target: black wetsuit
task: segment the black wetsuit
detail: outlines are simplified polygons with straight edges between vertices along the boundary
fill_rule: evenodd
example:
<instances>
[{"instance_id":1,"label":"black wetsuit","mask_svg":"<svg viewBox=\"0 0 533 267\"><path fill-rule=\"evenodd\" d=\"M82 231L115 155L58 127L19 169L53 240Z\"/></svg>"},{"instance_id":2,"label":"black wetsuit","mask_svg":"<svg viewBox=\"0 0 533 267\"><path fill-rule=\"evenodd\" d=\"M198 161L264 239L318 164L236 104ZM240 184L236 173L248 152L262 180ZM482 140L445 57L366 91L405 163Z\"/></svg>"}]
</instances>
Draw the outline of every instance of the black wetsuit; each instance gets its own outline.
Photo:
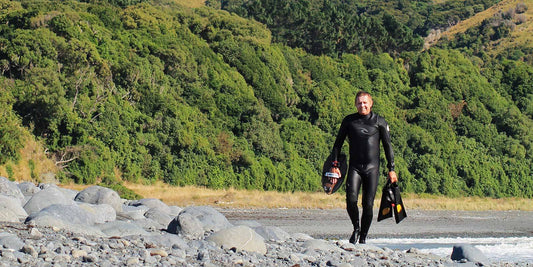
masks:
<instances>
[{"instance_id":1,"label":"black wetsuit","mask_svg":"<svg viewBox=\"0 0 533 267\"><path fill-rule=\"evenodd\" d=\"M346 183L347 205L347 210L354 227L354 231L359 232L361 238L364 242L372 221L373 215L373 203L378 184L379 172L380 151L379 142L382 142L386 156L389 171L394 171L394 157L390 137L388 124L385 119L372 112L367 115L361 115L357 113L346 116L342 122L332 152L335 160L338 156L347 135L349 142L349 166ZM357 205L358 194L362 184L362 207L361 228L359 228L359 213Z\"/></svg>"}]
</instances>

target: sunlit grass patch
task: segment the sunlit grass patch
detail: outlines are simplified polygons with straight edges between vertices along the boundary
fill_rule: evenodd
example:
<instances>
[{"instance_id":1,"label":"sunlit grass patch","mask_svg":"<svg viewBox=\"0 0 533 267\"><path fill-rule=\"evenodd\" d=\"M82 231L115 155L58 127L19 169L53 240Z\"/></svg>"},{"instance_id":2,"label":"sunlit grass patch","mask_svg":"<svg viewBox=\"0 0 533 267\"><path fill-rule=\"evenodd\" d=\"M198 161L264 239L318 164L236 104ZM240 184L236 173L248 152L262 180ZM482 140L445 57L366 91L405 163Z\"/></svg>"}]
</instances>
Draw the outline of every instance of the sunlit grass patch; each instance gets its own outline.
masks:
<instances>
[{"instance_id":1,"label":"sunlit grass patch","mask_svg":"<svg viewBox=\"0 0 533 267\"><path fill-rule=\"evenodd\" d=\"M159 182L152 185L137 184L124 182L125 186L145 198L157 198L170 205L176 205L182 207L196 205L208 205L223 208L293 208L316 209L344 209L346 204L344 191L330 195L320 192L283 192L252 190L222 189L217 190L194 186L175 187ZM463 197L453 198L427 194L421 195L405 193L402 196L406 209L437 210L516 210L533 211L533 200L520 198L501 198L497 199L478 197ZM72 189L81 190L88 185L63 185ZM375 208L379 206L380 197L379 193L375 200Z\"/></svg>"}]
</instances>

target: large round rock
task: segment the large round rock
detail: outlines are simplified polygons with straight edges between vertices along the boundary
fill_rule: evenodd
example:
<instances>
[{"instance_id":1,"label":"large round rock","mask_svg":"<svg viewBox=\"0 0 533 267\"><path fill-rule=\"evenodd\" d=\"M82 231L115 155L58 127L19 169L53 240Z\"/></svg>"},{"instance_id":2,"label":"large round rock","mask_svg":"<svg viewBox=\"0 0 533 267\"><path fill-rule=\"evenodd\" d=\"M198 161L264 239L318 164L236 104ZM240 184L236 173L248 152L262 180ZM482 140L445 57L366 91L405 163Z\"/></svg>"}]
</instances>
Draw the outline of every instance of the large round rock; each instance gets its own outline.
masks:
<instances>
[{"instance_id":1,"label":"large round rock","mask_svg":"<svg viewBox=\"0 0 533 267\"><path fill-rule=\"evenodd\" d=\"M47 226L55 226L53 225L40 224L40 223L48 220L42 218L51 217L60 220L66 223L78 224L85 225L93 225L95 221L94 215L83 209L73 202L72 204L54 204L47 207L37 212L32 213L26 219L26 223L30 223L31 221L35 221L36 225Z\"/></svg>"},{"instance_id":2,"label":"large round rock","mask_svg":"<svg viewBox=\"0 0 533 267\"><path fill-rule=\"evenodd\" d=\"M7 178L0 176L0 194L2 194L8 196L13 197L24 203L24 196L21 191L16 184L8 180Z\"/></svg>"},{"instance_id":3,"label":"large round rock","mask_svg":"<svg viewBox=\"0 0 533 267\"><path fill-rule=\"evenodd\" d=\"M17 222L26 218L28 214L27 213L22 206L19 199L1 194L0 195L0 221L4 221Z\"/></svg>"},{"instance_id":4,"label":"large round rock","mask_svg":"<svg viewBox=\"0 0 533 267\"><path fill-rule=\"evenodd\" d=\"M201 206L197 207L187 207L176 217L170 222L167 228L168 233L180 234L190 239L200 239L204 237L205 233L210 232L215 232L232 226L223 214L222 214L213 208L208 206Z\"/></svg>"},{"instance_id":5,"label":"large round rock","mask_svg":"<svg viewBox=\"0 0 533 267\"><path fill-rule=\"evenodd\" d=\"M111 189L99 186L92 186L83 190L77 194L74 200L77 201L93 204L107 204L113 207L118 212L122 211L122 201L118 193Z\"/></svg>"},{"instance_id":6,"label":"large round rock","mask_svg":"<svg viewBox=\"0 0 533 267\"><path fill-rule=\"evenodd\" d=\"M37 212L49 206L56 204L71 204L74 202L66 198L63 193L59 190L57 186L51 186L38 192L33 195L26 203L24 207L27 213L31 215L32 213Z\"/></svg>"},{"instance_id":7,"label":"large round rock","mask_svg":"<svg viewBox=\"0 0 533 267\"><path fill-rule=\"evenodd\" d=\"M146 206L150 208L151 209L158 209L167 214L171 214L171 210L169 206L160 200L159 199L151 198L144 198L146 199L134 200L130 201L127 205L134 206Z\"/></svg>"},{"instance_id":8,"label":"large round rock","mask_svg":"<svg viewBox=\"0 0 533 267\"><path fill-rule=\"evenodd\" d=\"M250 227L242 225L226 228L215 233L208 237L208 240L213 242L222 247L226 249L234 248L238 250L242 250L264 254L267 252L266 245L263 238L252 229Z\"/></svg>"},{"instance_id":9,"label":"large round rock","mask_svg":"<svg viewBox=\"0 0 533 267\"><path fill-rule=\"evenodd\" d=\"M24 196L31 196L36 193L40 191L41 189L31 182L23 182L17 185L21 192Z\"/></svg>"}]
</instances>

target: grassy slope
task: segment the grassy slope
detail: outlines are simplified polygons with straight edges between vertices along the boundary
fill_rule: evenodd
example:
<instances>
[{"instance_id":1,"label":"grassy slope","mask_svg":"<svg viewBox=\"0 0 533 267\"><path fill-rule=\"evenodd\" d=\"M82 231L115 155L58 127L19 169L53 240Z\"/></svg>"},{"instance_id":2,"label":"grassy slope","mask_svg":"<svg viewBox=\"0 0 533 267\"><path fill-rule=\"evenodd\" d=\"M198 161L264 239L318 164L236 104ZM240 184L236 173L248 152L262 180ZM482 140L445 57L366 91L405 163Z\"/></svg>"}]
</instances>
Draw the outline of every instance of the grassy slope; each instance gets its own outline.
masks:
<instances>
[{"instance_id":1,"label":"grassy slope","mask_svg":"<svg viewBox=\"0 0 533 267\"><path fill-rule=\"evenodd\" d=\"M505 38L491 43L487 48L491 54L497 54L501 51L515 47L533 47L533 0L504 0L484 11L479 13L472 17L458 23L442 33L441 38L447 37L448 39L452 39L456 34L465 32L465 31L482 23L482 21L491 17L500 12L504 12L512 8L516 7L516 4L523 3L529 8L524 14L527 20L523 23L516 26L515 30L511 34L510 38Z\"/></svg>"},{"instance_id":2,"label":"grassy slope","mask_svg":"<svg viewBox=\"0 0 533 267\"><path fill-rule=\"evenodd\" d=\"M54 160L50 158L43 144L35 139L30 133L26 133L25 136L24 146L21 150L20 154L21 156L18 161L9 161L5 164L0 166L0 176L11 178L15 177L18 181L32 181L37 183L41 182L45 182L46 178L42 174L51 173L57 173L58 169Z\"/></svg>"}]
</instances>

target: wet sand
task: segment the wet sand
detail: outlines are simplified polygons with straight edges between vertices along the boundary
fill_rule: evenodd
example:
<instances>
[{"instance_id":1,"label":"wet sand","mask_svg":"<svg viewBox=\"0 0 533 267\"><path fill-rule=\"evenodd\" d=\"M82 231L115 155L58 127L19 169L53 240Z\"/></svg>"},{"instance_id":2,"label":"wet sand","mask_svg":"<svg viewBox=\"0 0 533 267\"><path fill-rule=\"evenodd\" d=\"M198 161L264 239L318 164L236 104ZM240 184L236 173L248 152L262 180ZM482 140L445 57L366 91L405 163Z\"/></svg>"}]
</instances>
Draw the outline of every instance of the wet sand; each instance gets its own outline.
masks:
<instances>
[{"instance_id":1,"label":"wet sand","mask_svg":"<svg viewBox=\"0 0 533 267\"><path fill-rule=\"evenodd\" d=\"M407 210L408 217L397 225L392 218L380 222L376 221L377 210L375 210L372 224L369 234L369 238L376 237L415 238L469 237L533 237L533 212L529 211L450 211L440 210L436 211L418 210ZM233 223L240 220L254 220L266 226L277 226L290 233L306 233L315 238L322 238L347 239L352 231L351 223L345 210L340 209L222 209L220 211Z\"/></svg>"}]
</instances>

